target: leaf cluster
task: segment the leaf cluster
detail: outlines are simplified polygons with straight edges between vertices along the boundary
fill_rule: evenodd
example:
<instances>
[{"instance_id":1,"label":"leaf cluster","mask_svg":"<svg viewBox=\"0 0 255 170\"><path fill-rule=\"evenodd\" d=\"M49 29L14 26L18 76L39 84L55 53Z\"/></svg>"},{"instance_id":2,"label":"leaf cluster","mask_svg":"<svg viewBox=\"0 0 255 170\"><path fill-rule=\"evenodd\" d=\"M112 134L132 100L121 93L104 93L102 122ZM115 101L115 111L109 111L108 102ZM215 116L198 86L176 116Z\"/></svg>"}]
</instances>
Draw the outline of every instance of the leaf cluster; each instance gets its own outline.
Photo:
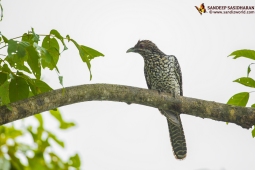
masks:
<instances>
[{"instance_id":1,"label":"leaf cluster","mask_svg":"<svg viewBox=\"0 0 255 170\"><path fill-rule=\"evenodd\" d=\"M246 107L245 106L247 105L250 95L251 92L241 92L234 95L228 100L227 104ZM255 80L249 76L251 71L251 66L255 63L252 63L248 65L247 69L247 73L246 77L241 77L233 81L234 82L236 82L247 87L254 88L255 88ZM238 50L233 52L228 56L233 56L233 59L237 59L241 57L244 57L253 60L255 60L255 52L254 50L244 49L242 50ZM255 137L255 126L252 131L252 136ZM250 106L255 108L255 103Z\"/></svg>"},{"instance_id":2,"label":"leaf cluster","mask_svg":"<svg viewBox=\"0 0 255 170\"><path fill-rule=\"evenodd\" d=\"M45 129L44 124L43 118L41 114L36 114L38 115L34 116L38 123L38 126L25 125L24 120L21 128L15 128L13 124L8 126L0 126L0 164L1 170L17 170L55 170L55 169L62 170L67 170L71 168L76 169L80 169L80 159L78 154L69 157L67 161L62 160L54 151L52 147L52 143L55 143L64 149L64 142L51 132ZM68 122L64 121L59 111L57 110L55 111L50 111L51 115L55 117L58 121L60 125L60 129L64 130L74 126L74 122ZM32 139L32 143L31 144L20 142L20 138L24 137L25 133L30 135Z\"/></svg>"},{"instance_id":3,"label":"leaf cluster","mask_svg":"<svg viewBox=\"0 0 255 170\"><path fill-rule=\"evenodd\" d=\"M0 32L0 105L6 105L10 109L7 104L53 90L45 81L41 80L41 74L43 69L56 70L59 77L59 82L63 87L63 76L60 76L60 71L57 66L61 53L68 49L65 42L72 42L77 49L83 62L85 62L90 72L90 79L92 78L90 61L96 57L103 56L103 54L89 47L79 44L68 35L64 38L57 30L52 29L49 34L44 35L36 34L33 28L31 30L21 36L9 39ZM54 151L51 144L54 142L61 147L64 148L64 142L60 140L57 136L44 127L44 120L42 114L37 114L34 118L38 121L38 126L30 126L23 124L22 128L17 128L13 125L0 126L0 170L52 170L59 169L57 170L80 169L80 159L78 154L73 155L66 161L62 160ZM59 123L59 129L66 130L76 125L72 122L68 122L63 119L60 111L56 109L49 112ZM31 140L29 144L20 142L19 138L25 137L29 136Z\"/></svg>"},{"instance_id":4,"label":"leaf cluster","mask_svg":"<svg viewBox=\"0 0 255 170\"><path fill-rule=\"evenodd\" d=\"M52 29L48 35L40 35L36 34L33 28L31 30L19 37L8 39L2 34L0 34L0 49L7 48L7 54L0 54L0 55L5 57L0 59L0 91L1 105L10 103L8 102L13 102L24 99L31 96L50 91L52 88L45 82L41 80L41 75L42 69L47 68L51 70L55 69L59 75L60 72L57 66L60 56L63 51L68 49L64 41L72 42L77 48L81 57L82 61L86 63L88 68L90 72L90 79L92 78L91 69L91 60L95 58L95 57L104 56L103 54L89 47L78 44L73 38L72 40L68 34L65 39L56 29ZM59 76L59 82L63 87L63 76ZM40 38L43 38L42 42L40 42ZM62 47L61 51L60 43Z\"/></svg>"}]
</instances>

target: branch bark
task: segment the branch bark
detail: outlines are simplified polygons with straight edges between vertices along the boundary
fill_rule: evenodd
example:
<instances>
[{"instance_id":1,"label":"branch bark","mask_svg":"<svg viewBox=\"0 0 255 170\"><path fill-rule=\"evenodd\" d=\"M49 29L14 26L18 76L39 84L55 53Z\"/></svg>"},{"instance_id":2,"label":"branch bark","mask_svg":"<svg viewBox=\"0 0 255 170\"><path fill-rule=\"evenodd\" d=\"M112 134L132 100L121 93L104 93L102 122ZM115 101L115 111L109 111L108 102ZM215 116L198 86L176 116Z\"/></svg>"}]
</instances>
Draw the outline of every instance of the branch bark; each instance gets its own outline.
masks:
<instances>
[{"instance_id":1,"label":"branch bark","mask_svg":"<svg viewBox=\"0 0 255 170\"><path fill-rule=\"evenodd\" d=\"M86 85L68 87L64 89L60 89L34 96L30 98L5 105L0 107L0 125L1 125L20 119L39 113L63 106L86 101L113 101L139 104L167 110L174 110L184 114L187 114L203 118L208 118L219 121L234 123L244 128L251 128L255 123L255 109L247 107L229 106L231 105L224 104L192 98L184 97L184 96L173 98L171 94L167 93L158 93L158 91L151 90L128 86L108 84L90 84Z\"/></svg>"}]
</instances>

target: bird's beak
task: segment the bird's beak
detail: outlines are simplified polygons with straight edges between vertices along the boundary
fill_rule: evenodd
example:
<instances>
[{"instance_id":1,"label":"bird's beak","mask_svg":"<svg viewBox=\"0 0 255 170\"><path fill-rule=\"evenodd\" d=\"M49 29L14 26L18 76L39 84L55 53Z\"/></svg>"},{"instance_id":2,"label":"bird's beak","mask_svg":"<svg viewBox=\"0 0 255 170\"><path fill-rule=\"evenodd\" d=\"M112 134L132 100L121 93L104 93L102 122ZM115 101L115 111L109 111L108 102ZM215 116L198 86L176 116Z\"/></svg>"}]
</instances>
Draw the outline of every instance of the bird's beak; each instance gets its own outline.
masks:
<instances>
[{"instance_id":1,"label":"bird's beak","mask_svg":"<svg viewBox=\"0 0 255 170\"><path fill-rule=\"evenodd\" d=\"M125 52L127 53L132 52L136 52L136 49L133 47L129 49Z\"/></svg>"}]
</instances>

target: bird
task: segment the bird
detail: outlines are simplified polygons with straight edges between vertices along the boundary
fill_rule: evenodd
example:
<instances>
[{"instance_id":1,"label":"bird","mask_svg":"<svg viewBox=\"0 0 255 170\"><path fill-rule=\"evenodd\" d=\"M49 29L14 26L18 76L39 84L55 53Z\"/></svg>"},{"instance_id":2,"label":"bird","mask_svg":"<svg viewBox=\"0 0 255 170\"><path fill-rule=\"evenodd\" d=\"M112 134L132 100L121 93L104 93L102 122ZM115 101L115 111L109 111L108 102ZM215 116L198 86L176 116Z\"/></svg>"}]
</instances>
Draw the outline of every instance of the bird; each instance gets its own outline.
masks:
<instances>
[{"instance_id":1,"label":"bird","mask_svg":"<svg viewBox=\"0 0 255 170\"><path fill-rule=\"evenodd\" d=\"M182 82L182 74L181 69L179 63L177 59L174 55L167 55L160 50L152 41L148 40L139 40L135 46L127 50L127 53L132 52L140 54L144 60L144 73L148 89L157 90L160 94L160 92L164 92L171 93L175 98L177 95L181 96L183 95ZM173 151L175 158L181 160L186 157L187 150L185 137L180 116L180 113L176 112L172 110L165 110L159 109L162 115L167 117L168 128L170 136L170 140L172 145Z\"/></svg>"},{"instance_id":2,"label":"bird","mask_svg":"<svg viewBox=\"0 0 255 170\"><path fill-rule=\"evenodd\" d=\"M200 6L200 7L195 6L195 7L202 16L202 13L206 13L206 10L203 2Z\"/></svg>"}]
</instances>

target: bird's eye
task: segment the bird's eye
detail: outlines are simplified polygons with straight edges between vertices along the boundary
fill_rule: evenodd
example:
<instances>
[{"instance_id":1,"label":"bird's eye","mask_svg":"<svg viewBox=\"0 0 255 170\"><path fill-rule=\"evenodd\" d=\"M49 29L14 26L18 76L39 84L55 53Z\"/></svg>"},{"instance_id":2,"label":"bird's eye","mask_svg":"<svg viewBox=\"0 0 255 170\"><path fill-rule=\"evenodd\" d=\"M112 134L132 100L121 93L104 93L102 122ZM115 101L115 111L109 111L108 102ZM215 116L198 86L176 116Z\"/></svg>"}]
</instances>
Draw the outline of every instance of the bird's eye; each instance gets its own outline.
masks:
<instances>
[{"instance_id":1,"label":"bird's eye","mask_svg":"<svg viewBox=\"0 0 255 170\"><path fill-rule=\"evenodd\" d=\"M144 45L143 44L139 44L139 48L144 48Z\"/></svg>"}]
</instances>

